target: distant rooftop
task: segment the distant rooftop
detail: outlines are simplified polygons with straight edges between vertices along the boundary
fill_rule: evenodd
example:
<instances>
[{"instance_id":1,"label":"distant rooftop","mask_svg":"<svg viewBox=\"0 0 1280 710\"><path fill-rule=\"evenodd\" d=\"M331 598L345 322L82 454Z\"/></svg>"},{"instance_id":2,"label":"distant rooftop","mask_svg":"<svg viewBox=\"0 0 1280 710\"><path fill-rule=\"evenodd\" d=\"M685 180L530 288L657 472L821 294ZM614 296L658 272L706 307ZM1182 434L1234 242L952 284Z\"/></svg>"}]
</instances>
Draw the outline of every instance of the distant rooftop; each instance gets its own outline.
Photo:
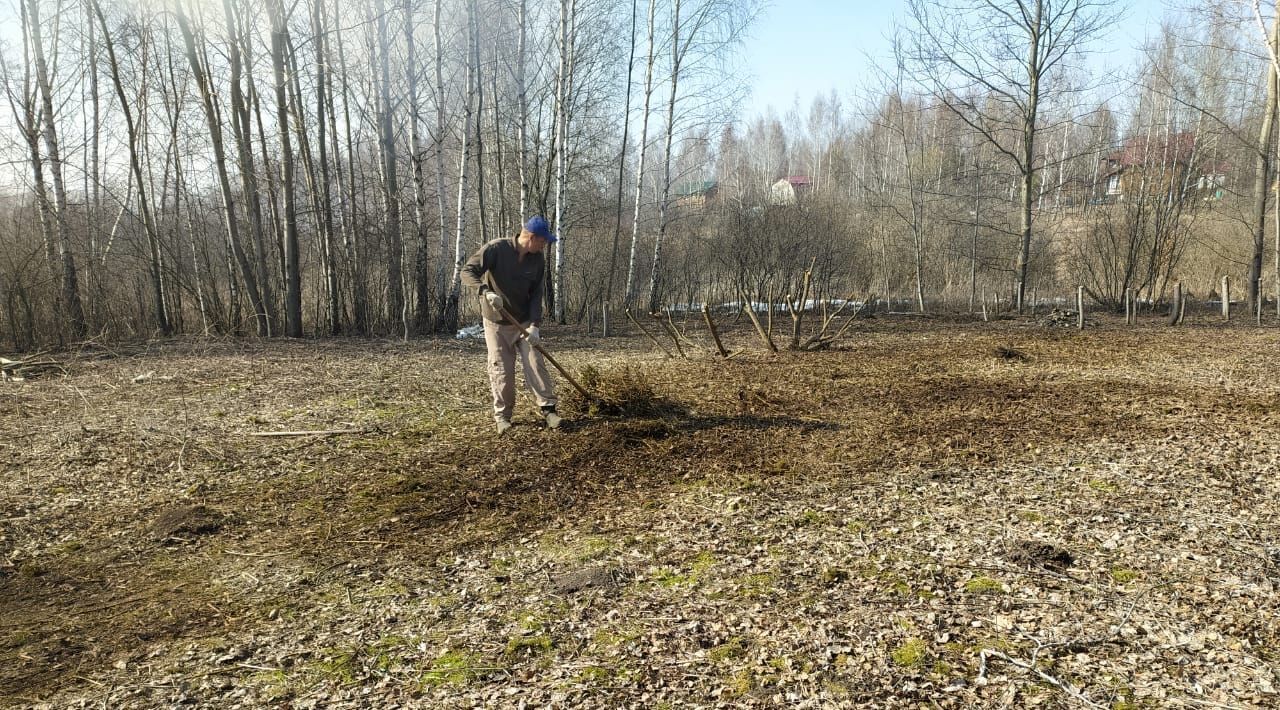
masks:
<instances>
[{"instance_id":1,"label":"distant rooftop","mask_svg":"<svg viewBox=\"0 0 1280 710\"><path fill-rule=\"evenodd\" d=\"M800 175L794 176L786 176L779 179L786 181L795 187L806 186L810 186L812 183L812 178L808 176Z\"/></svg>"},{"instance_id":2,"label":"distant rooftop","mask_svg":"<svg viewBox=\"0 0 1280 710\"><path fill-rule=\"evenodd\" d=\"M676 186L675 190L677 197L687 197L709 193L717 187L717 181L712 180L684 183Z\"/></svg>"}]
</instances>

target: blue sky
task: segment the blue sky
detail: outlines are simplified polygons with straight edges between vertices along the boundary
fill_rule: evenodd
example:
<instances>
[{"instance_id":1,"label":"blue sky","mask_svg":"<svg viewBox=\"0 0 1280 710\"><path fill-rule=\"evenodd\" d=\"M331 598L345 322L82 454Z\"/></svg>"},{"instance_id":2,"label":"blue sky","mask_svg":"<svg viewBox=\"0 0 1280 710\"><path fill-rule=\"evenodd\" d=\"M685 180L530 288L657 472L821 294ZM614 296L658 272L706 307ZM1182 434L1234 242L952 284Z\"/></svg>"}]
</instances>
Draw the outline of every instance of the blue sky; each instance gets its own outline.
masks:
<instances>
[{"instance_id":1,"label":"blue sky","mask_svg":"<svg viewBox=\"0 0 1280 710\"><path fill-rule=\"evenodd\" d=\"M835 90L843 97L862 85L869 71L869 56L883 58L890 54L889 36L895 20L905 18L906 2L900 0L773 0L752 29L744 50L745 66L752 76L753 93L745 109L746 116L762 113L770 104L778 115L785 115L798 95L802 114L806 113L814 97ZM1111 50L1099 60L1112 66L1123 65L1165 13L1165 0L1133 0L1117 4L1127 8L1125 22L1119 23L1105 43Z\"/></svg>"}]
</instances>

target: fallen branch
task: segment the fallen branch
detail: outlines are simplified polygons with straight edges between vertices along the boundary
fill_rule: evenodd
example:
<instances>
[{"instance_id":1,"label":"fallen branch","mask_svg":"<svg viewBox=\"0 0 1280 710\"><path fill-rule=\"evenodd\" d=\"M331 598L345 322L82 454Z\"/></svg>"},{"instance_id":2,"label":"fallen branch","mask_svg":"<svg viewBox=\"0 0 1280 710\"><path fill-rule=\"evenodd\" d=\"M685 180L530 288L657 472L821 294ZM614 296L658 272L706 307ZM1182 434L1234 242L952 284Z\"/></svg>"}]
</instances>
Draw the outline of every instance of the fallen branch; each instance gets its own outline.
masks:
<instances>
[{"instance_id":1,"label":"fallen branch","mask_svg":"<svg viewBox=\"0 0 1280 710\"><path fill-rule=\"evenodd\" d=\"M329 430L309 430L287 431L259 432L250 432L249 436L266 437L320 436L326 436L346 434L356 434L365 433L366 429L331 429Z\"/></svg>"},{"instance_id":2,"label":"fallen branch","mask_svg":"<svg viewBox=\"0 0 1280 710\"><path fill-rule=\"evenodd\" d=\"M67 374L66 368L58 362L48 358L42 358L41 353L22 360L16 360L0 357L0 370L3 380L7 381L22 382L29 378L36 377L50 373Z\"/></svg>"},{"instance_id":3,"label":"fallen branch","mask_svg":"<svg viewBox=\"0 0 1280 710\"><path fill-rule=\"evenodd\" d=\"M1061 690L1087 707L1100 709L1105 707L1090 700L1068 682L1059 680L1034 667L1034 665L1011 657L1004 653L993 649L985 648L979 651L980 662L978 676L979 683L986 683L985 676L988 658L997 658L1032 673L1044 681Z\"/></svg>"}]
</instances>

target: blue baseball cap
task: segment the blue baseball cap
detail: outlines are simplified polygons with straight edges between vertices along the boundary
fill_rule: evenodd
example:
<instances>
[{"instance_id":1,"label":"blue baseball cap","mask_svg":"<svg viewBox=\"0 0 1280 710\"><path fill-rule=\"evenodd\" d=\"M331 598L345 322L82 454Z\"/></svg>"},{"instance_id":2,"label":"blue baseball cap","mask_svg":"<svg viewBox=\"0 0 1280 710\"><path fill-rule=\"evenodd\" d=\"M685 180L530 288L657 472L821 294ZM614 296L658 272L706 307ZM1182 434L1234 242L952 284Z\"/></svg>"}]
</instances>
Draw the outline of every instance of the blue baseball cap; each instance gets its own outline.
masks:
<instances>
[{"instance_id":1,"label":"blue baseball cap","mask_svg":"<svg viewBox=\"0 0 1280 710\"><path fill-rule=\"evenodd\" d=\"M524 229L534 235L544 239L549 243L555 243L559 238L551 232L549 225L546 219L539 214L530 218L524 226Z\"/></svg>"}]
</instances>

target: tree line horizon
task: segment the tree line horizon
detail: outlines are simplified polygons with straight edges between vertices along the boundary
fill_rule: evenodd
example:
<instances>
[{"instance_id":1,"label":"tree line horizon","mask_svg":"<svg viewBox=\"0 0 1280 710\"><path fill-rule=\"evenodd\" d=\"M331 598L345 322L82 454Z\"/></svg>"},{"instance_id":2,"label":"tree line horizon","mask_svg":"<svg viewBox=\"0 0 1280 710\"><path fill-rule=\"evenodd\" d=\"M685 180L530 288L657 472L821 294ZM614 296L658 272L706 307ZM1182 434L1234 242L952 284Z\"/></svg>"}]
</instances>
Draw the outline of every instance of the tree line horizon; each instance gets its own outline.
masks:
<instances>
[{"instance_id":1,"label":"tree line horizon","mask_svg":"<svg viewBox=\"0 0 1280 710\"><path fill-rule=\"evenodd\" d=\"M1280 290L1275 201L1276 21L1241 2L1166 19L1122 76L1093 75L1090 59L1124 8L1101 0L908 0L891 52L848 96L832 92L778 116L772 109L745 120L741 52L762 6L758 0L337 0L16 0L20 33L0 50L9 131L2 151L20 182L0 199L0 341L17 350L188 333L299 337L306 335L422 336L453 332L477 311L460 287L459 265L485 241L514 234L526 217L543 213L561 238L548 255L547 313L559 323L585 321L603 308L657 311L671 304L781 299L806 283L815 300L854 296L909 299L917 310L973 308L989 294L1020 313L1032 294L1085 292L1100 307L1119 311L1131 293L1154 309L1176 284L1207 295L1224 274L1238 280L1252 309ZM777 199L770 187L786 175L808 180L798 199Z\"/></svg>"}]
</instances>

